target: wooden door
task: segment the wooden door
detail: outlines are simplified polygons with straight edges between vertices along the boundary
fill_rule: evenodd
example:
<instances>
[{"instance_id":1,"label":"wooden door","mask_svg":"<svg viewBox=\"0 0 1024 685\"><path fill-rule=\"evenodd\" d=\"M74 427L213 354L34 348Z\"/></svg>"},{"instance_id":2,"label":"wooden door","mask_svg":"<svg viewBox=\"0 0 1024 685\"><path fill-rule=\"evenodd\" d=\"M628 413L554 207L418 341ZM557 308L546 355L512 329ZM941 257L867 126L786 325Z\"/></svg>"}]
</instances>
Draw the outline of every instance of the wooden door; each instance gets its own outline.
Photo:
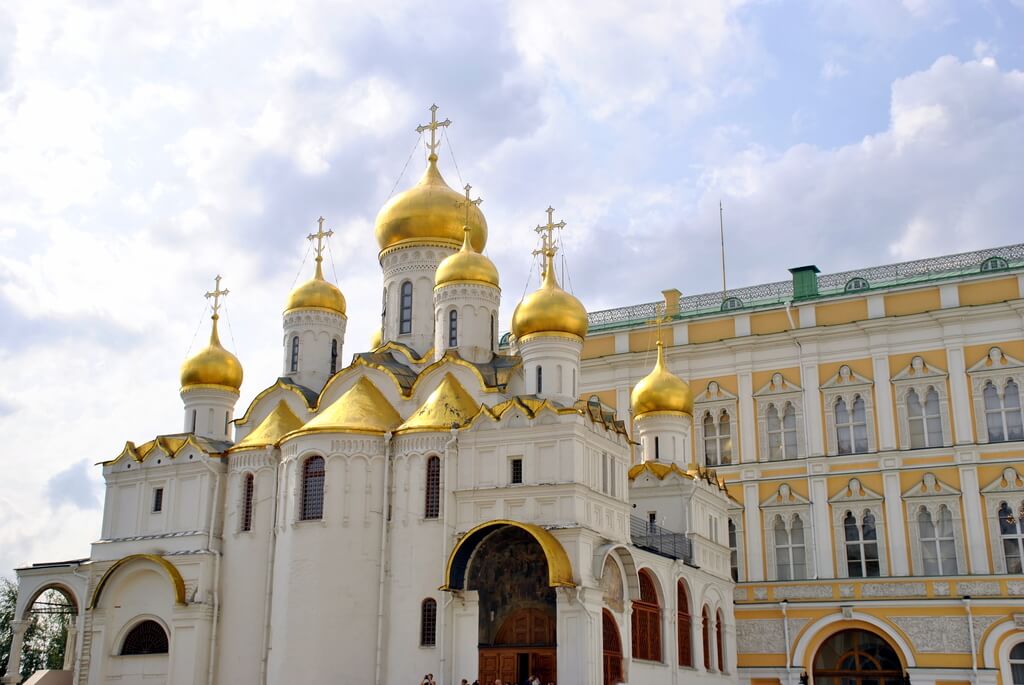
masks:
<instances>
[{"instance_id":1,"label":"wooden door","mask_svg":"<svg viewBox=\"0 0 1024 685\"><path fill-rule=\"evenodd\" d=\"M622 650L617 623L609 611L606 608L603 612L602 630L603 680L604 685L615 685L623 680L622 659Z\"/></svg>"}]
</instances>

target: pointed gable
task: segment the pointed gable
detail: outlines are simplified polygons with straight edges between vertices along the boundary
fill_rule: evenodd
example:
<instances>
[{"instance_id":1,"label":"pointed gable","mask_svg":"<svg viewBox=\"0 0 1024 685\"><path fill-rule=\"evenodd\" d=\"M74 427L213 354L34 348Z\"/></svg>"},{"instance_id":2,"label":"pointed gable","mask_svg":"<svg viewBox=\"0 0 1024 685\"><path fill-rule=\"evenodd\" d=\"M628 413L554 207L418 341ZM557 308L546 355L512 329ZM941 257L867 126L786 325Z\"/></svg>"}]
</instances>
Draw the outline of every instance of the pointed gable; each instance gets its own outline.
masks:
<instances>
[{"instance_id":1,"label":"pointed gable","mask_svg":"<svg viewBox=\"0 0 1024 685\"><path fill-rule=\"evenodd\" d=\"M231 449L254 448L274 445L286 434L302 427L302 421L291 409L284 400L280 400L277 405L258 426Z\"/></svg>"},{"instance_id":2,"label":"pointed gable","mask_svg":"<svg viewBox=\"0 0 1024 685\"><path fill-rule=\"evenodd\" d=\"M452 428L461 426L471 419L478 413L480 406L450 372L445 374L441 382L419 409L410 416L397 430L403 432L446 431Z\"/></svg>"},{"instance_id":3,"label":"pointed gable","mask_svg":"<svg viewBox=\"0 0 1024 685\"><path fill-rule=\"evenodd\" d=\"M381 434L392 430L401 423L401 417L376 386L364 376L316 417L304 425L298 432L304 434L310 432L347 432Z\"/></svg>"}]
</instances>

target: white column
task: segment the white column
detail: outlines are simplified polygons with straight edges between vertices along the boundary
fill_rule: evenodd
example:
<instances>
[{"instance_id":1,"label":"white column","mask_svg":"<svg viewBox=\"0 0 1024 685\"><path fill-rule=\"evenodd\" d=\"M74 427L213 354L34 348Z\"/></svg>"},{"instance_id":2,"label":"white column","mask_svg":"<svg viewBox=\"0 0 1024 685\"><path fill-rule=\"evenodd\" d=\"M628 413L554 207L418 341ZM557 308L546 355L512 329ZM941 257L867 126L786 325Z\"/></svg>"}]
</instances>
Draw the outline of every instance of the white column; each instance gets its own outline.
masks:
<instances>
[{"instance_id":1,"label":"white column","mask_svg":"<svg viewBox=\"0 0 1024 685\"><path fill-rule=\"evenodd\" d=\"M890 575L895 576L909 576L909 567L904 511L899 473L894 470L883 472L883 478L884 500L889 557Z\"/></svg>"},{"instance_id":2,"label":"white column","mask_svg":"<svg viewBox=\"0 0 1024 685\"><path fill-rule=\"evenodd\" d=\"M814 522L814 546L816 578L835 578L835 570L833 561L831 528L829 518L828 492L825 478L811 478L809 491Z\"/></svg>"},{"instance_id":3,"label":"white column","mask_svg":"<svg viewBox=\"0 0 1024 685\"><path fill-rule=\"evenodd\" d=\"M819 371L815 354L811 361L805 356L803 366L801 370L801 384L803 388L804 417L808 442L807 451L810 457L825 455L823 429Z\"/></svg>"},{"instance_id":4,"label":"white column","mask_svg":"<svg viewBox=\"0 0 1024 685\"><path fill-rule=\"evenodd\" d=\"M879 451L887 451L896 449L896 434L894 422L894 415L888 356L884 354L873 355L873 367L875 398L878 421Z\"/></svg>"},{"instance_id":5,"label":"white column","mask_svg":"<svg viewBox=\"0 0 1024 685\"><path fill-rule=\"evenodd\" d=\"M30 623L28 620L15 620L11 622L12 630L12 637L7 668L7 672L1 681L6 685L15 685L21 682L20 673L22 665L22 653L23 639L26 631Z\"/></svg>"},{"instance_id":6,"label":"white column","mask_svg":"<svg viewBox=\"0 0 1024 685\"><path fill-rule=\"evenodd\" d=\"M956 436L955 444L970 444L974 442L973 428L971 420L969 395L963 346L947 347L948 370L951 393L950 402Z\"/></svg>"},{"instance_id":7,"label":"white column","mask_svg":"<svg viewBox=\"0 0 1024 685\"><path fill-rule=\"evenodd\" d=\"M576 588L556 588L557 632L557 648L556 653L557 683L568 685L591 685L602 681L601 628L602 595L599 589L584 588L581 599L576 599Z\"/></svg>"},{"instance_id":8,"label":"white column","mask_svg":"<svg viewBox=\"0 0 1024 685\"><path fill-rule=\"evenodd\" d=\"M75 654L77 643L77 615L74 620L69 621L65 647L65 655L62 670L70 671L74 669L75 659Z\"/></svg>"},{"instance_id":9,"label":"white column","mask_svg":"<svg viewBox=\"0 0 1024 685\"><path fill-rule=\"evenodd\" d=\"M450 644L447 648L450 652L449 662L452 666L452 678L449 682L459 682L455 679L466 677L474 679L479 670L479 606L478 593L474 591L464 591L451 603L452 619L452 636Z\"/></svg>"},{"instance_id":10,"label":"white column","mask_svg":"<svg viewBox=\"0 0 1024 685\"><path fill-rule=\"evenodd\" d=\"M986 574L990 573L988 548L986 544L985 521L983 505L981 497L977 471L976 466L960 466L960 485L962 494L966 528L966 533L970 558L970 571L974 574Z\"/></svg>"},{"instance_id":11,"label":"white column","mask_svg":"<svg viewBox=\"0 0 1024 685\"><path fill-rule=\"evenodd\" d=\"M764 581L764 568L762 538L762 527L759 500L758 487L756 483L746 483L744 487L744 519L746 535L747 567L748 581Z\"/></svg>"},{"instance_id":12,"label":"white column","mask_svg":"<svg viewBox=\"0 0 1024 685\"><path fill-rule=\"evenodd\" d=\"M754 406L752 380L752 373L748 370L738 373L738 402L740 437L740 462L757 462L757 443L755 435L756 420Z\"/></svg>"}]
</instances>

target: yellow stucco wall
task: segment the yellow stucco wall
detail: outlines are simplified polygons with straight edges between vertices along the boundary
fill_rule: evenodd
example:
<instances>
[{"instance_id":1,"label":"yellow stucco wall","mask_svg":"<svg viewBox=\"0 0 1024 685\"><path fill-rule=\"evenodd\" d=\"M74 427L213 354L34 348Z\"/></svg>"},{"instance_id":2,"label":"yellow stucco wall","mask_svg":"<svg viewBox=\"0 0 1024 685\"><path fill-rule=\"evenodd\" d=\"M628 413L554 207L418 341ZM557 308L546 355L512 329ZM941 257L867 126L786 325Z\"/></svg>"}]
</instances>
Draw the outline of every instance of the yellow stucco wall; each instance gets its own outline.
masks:
<instances>
[{"instance_id":1,"label":"yellow stucco wall","mask_svg":"<svg viewBox=\"0 0 1024 685\"><path fill-rule=\"evenodd\" d=\"M589 337L584 340L581 356L582 359L586 359L610 355L615 353L615 338L612 334L607 336Z\"/></svg>"},{"instance_id":2,"label":"yellow stucco wall","mask_svg":"<svg viewBox=\"0 0 1024 685\"><path fill-rule=\"evenodd\" d=\"M885 312L887 316L901 316L936 310L942 308L939 288L929 288L894 294L884 296Z\"/></svg>"},{"instance_id":3,"label":"yellow stucco wall","mask_svg":"<svg viewBox=\"0 0 1024 685\"><path fill-rule=\"evenodd\" d=\"M691 323L688 327L688 332L689 342L694 344L709 342L735 337L735 323L733 318L728 318L700 323Z\"/></svg>"},{"instance_id":4,"label":"yellow stucco wall","mask_svg":"<svg viewBox=\"0 0 1024 685\"><path fill-rule=\"evenodd\" d=\"M656 349L656 345L659 335L659 329L655 327L631 332L629 335L629 352L648 352ZM663 327L660 331L661 340L666 347L674 345L673 329L669 327Z\"/></svg>"},{"instance_id":5,"label":"yellow stucco wall","mask_svg":"<svg viewBox=\"0 0 1024 685\"><path fill-rule=\"evenodd\" d=\"M774 311L750 315L750 330L752 335L770 334L792 329L789 318L785 311ZM793 311L793 316L795 322L798 315L796 311Z\"/></svg>"},{"instance_id":6,"label":"yellow stucco wall","mask_svg":"<svg viewBox=\"0 0 1024 685\"><path fill-rule=\"evenodd\" d=\"M1016 299L1020 297L1019 285L1017 277L1008 277L999 279L963 284L958 287L959 299L960 304L964 306L985 304Z\"/></svg>"},{"instance_id":7,"label":"yellow stucco wall","mask_svg":"<svg viewBox=\"0 0 1024 685\"><path fill-rule=\"evenodd\" d=\"M820 304L815 306L815 316L817 325L823 326L836 325L867 319L868 315L867 301L862 298L854 300L827 304Z\"/></svg>"}]
</instances>

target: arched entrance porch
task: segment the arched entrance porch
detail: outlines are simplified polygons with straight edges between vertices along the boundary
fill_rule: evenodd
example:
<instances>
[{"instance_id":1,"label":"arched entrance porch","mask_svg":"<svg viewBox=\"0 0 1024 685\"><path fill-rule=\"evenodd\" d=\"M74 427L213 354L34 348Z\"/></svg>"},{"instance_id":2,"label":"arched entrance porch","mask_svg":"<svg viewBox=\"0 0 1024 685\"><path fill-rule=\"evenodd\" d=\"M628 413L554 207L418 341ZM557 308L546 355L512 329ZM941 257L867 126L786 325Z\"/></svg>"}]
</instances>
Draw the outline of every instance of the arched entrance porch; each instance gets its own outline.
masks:
<instances>
[{"instance_id":1,"label":"arched entrance porch","mask_svg":"<svg viewBox=\"0 0 1024 685\"><path fill-rule=\"evenodd\" d=\"M77 621L80 610L79 601L74 591L62 583L49 581L32 591L22 610L14 616L12 623L12 637L6 670L1 683L16 683L38 671L64 672L69 682L76 658Z\"/></svg>"},{"instance_id":2,"label":"arched entrance porch","mask_svg":"<svg viewBox=\"0 0 1024 685\"><path fill-rule=\"evenodd\" d=\"M535 674L543 682L557 682L557 607L555 587L573 587L571 566L565 551L552 535L540 527L513 521L499 520L480 525L468 532L458 543L449 558L446 589L472 593L476 600L476 621L477 669L480 682L492 682L496 679L518 683Z\"/></svg>"},{"instance_id":3,"label":"arched entrance porch","mask_svg":"<svg viewBox=\"0 0 1024 685\"><path fill-rule=\"evenodd\" d=\"M825 640L817 650L813 663L813 685L903 685L904 667L897 652L886 640L874 632L857 628L853 628L837 632Z\"/></svg>"}]
</instances>

